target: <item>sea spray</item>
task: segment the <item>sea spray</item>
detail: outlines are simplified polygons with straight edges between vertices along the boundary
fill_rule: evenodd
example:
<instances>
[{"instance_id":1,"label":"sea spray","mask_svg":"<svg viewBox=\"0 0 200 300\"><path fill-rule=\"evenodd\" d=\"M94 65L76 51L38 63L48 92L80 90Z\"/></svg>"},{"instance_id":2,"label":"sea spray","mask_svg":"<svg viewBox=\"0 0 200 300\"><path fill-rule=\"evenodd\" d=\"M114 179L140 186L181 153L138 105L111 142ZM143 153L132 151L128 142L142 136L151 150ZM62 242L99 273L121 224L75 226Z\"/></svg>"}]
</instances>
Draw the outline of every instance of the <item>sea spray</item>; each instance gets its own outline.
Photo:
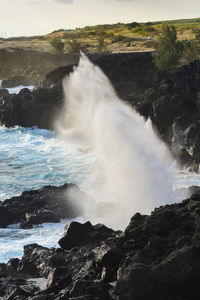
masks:
<instances>
[{"instance_id":1,"label":"sea spray","mask_svg":"<svg viewBox=\"0 0 200 300\"><path fill-rule=\"evenodd\" d=\"M101 166L103 177L102 186L92 196L92 200L80 199L80 204L84 212L84 217L94 223L101 222L113 228L122 229L127 225L131 216L137 212L144 213L149 213L156 207L175 201L172 186L173 179L168 169L167 163L169 158L169 154L167 148L157 137L152 128L150 121L146 122L129 106L120 100L117 95L108 79L100 69L89 61L86 56L82 55L79 64L70 75L63 80L63 84L65 96L65 105L61 114L55 125L57 132L65 139L67 144L71 144L75 148L85 152L92 152L97 158Z\"/></svg>"}]
</instances>

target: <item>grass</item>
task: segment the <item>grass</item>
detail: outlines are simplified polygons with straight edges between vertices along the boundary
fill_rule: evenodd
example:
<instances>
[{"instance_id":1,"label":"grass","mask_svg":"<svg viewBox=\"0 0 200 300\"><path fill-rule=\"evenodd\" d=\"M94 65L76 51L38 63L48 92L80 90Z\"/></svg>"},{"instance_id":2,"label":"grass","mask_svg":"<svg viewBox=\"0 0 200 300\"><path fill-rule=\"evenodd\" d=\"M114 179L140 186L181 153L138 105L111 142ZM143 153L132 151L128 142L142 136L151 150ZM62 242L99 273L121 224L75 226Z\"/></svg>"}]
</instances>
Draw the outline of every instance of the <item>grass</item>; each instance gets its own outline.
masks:
<instances>
[{"instance_id":1,"label":"grass","mask_svg":"<svg viewBox=\"0 0 200 300\"><path fill-rule=\"evenodd\" d=\"M67 43L67 40L71 39L75 39L89 52L95 52L98 44L98 38L99 34L103 34L108 51L113 52L125 52L148 51L152 51L154 50L152 42L147 40L147 36L151 36L156 40L161 31L162 24L171 24L175 26L178 38L182 40L186 39L190 40L194 38L193 29L200 29L200 18L195 18L193 19L169 20L163 21L140 23L140 26L133 28L128 24L121 23L113 24L108 24L91 26L87 26L83 28L77 28L73 31L69 31L65 29L60 29L43 36L21 37L14 37L7 39L0 38L0 48L13 47L35 50L50 52L54 52L50 44L50 40L55 37L61 38L63 42ZM67 52L67 47L65 47L65 52Z\"/></svg>"}]
</instances>

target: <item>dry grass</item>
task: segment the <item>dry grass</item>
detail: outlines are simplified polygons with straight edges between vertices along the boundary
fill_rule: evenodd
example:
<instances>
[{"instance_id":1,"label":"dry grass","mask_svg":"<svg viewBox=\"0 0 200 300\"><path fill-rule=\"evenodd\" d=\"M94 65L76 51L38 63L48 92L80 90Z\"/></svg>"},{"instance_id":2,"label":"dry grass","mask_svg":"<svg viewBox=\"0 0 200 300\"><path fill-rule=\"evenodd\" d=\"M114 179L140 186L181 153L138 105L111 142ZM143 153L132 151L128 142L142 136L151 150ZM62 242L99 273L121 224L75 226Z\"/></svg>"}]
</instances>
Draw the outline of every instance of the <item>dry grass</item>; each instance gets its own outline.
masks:
<instances>
[{"instance_id":1,"label":"dry grass","mask_svg":"<svg viewBox=\"0 0 200 300\"><path fill-rule=\"evenodd\" d=\"M54 51L51 47L49 43L50 39L54 37L60 37L64 43L68 39L74 38L78 40L81 44L86 47L88 52L95 52L97 44L97 35L101 34L105 34L105 42L107 46L108 51L113 52L130 52L153 51L153 43L146 38L149 36L151 36L156 39L161 31L162 23L158 24L154 23L150 25L150 28L144 24L141 24L141 27L132 28L126 24L102 25L93 26L82 28L75 29L73 32L69 32L62 30L51 33L44 36L44 40L39 39L27 40L20 40L10 41L4 40L0 41L0 48L21 48L29 50L33 50L49 52L53 53ZM193 29L200 29L200 24L199 20L183 20L163 22L164 23L172 24L176 27L178 38L182 40L185 39L192 40L194 37ZM64 51L67 52L67 46ZM153 27L154 32L151 31Z\"/></svg>"}]
</instances>

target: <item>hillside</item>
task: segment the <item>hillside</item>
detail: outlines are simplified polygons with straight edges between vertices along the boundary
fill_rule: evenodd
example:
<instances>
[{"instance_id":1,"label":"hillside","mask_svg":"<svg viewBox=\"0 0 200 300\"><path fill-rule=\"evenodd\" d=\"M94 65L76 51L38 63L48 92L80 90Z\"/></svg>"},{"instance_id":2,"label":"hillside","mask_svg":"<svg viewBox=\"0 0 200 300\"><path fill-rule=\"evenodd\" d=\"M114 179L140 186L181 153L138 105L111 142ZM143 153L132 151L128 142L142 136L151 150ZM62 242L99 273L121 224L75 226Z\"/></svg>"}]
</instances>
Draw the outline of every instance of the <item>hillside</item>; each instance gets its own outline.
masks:
<instances>
[{"instance_id":1,"label":"hillside","mask_svg":"<svg viewBox=\"0 0 200 300\"><path fill-rule=\"evenodd\" d=\"M178 38L182 40L185 39L191 40L194 36L194 29L200 29L200 18L193 19L173 20L141 23L134 22L126 24L121 23L115 24L110 24L91 26L87 26L83 28L77 28L73 30L67 30L63 29L57 30L49 34L43 36L23 37L16 37L5 39L0 39L0 49L9 47L14 48L22 48L28 50L32 50L50 52L55 52L48 42L54 37L60 37L66 45L64 51L65 53L69 52L69 48L67 46L68 41L76 40L80 44L82 49L86 52L96 52L98 47L102 45L105 46L103 50L115 53L116 52L145 52L154 50L153 43L151 39L152 38L156 40L161 31L162 24L167 23L172 24L176 27Z\"/></svg>"}]
</instances>

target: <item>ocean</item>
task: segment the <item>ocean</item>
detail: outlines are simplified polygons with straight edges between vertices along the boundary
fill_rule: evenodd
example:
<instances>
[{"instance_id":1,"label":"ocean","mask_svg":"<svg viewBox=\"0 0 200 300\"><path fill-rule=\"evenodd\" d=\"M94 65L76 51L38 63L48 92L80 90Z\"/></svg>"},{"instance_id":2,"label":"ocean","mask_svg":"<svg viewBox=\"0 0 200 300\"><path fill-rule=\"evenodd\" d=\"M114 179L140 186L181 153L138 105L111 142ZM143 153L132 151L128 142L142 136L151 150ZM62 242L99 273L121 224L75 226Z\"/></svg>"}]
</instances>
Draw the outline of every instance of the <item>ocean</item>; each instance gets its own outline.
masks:
<instances>
[{"instance_id":1,"label":"ocean","mask_svg":"<svg viewBox=\"0 0 200 300\"><path fill-rule=\"evenodd\" d=\"M73 147L62 138L58 137L55 133L44 129L19 127L7 128L1 125L0 130L0 200L2 201L11 197L20 195L23 191L28 190L37 189L45 185L54 185L58 186L67 182L77 184L81 190L85 192L92 197L97 194L104 186L104 172L95 154L79 151ZM25 230L19 229L18 224L13 225L5 229L0 229L0 263L6 262L11 258L16 257L20 258L23 253L23 246L30 243L37 243L44 246L51 247L59 247L57 242L63 233L65 224L73 220L63 220L59 223L55 224L46 223L31 229ZM173 173L173 190L189 187L193 185L200 185L200 175L184 171L177 171L177 168L170 168ZM145 187L146 182L143 177L139 178L141 174L134 174L136 180ZM20 87L14 91L17 93ZM132 211L132 215L137 211Z\"/></svg>"}]
</instances>

